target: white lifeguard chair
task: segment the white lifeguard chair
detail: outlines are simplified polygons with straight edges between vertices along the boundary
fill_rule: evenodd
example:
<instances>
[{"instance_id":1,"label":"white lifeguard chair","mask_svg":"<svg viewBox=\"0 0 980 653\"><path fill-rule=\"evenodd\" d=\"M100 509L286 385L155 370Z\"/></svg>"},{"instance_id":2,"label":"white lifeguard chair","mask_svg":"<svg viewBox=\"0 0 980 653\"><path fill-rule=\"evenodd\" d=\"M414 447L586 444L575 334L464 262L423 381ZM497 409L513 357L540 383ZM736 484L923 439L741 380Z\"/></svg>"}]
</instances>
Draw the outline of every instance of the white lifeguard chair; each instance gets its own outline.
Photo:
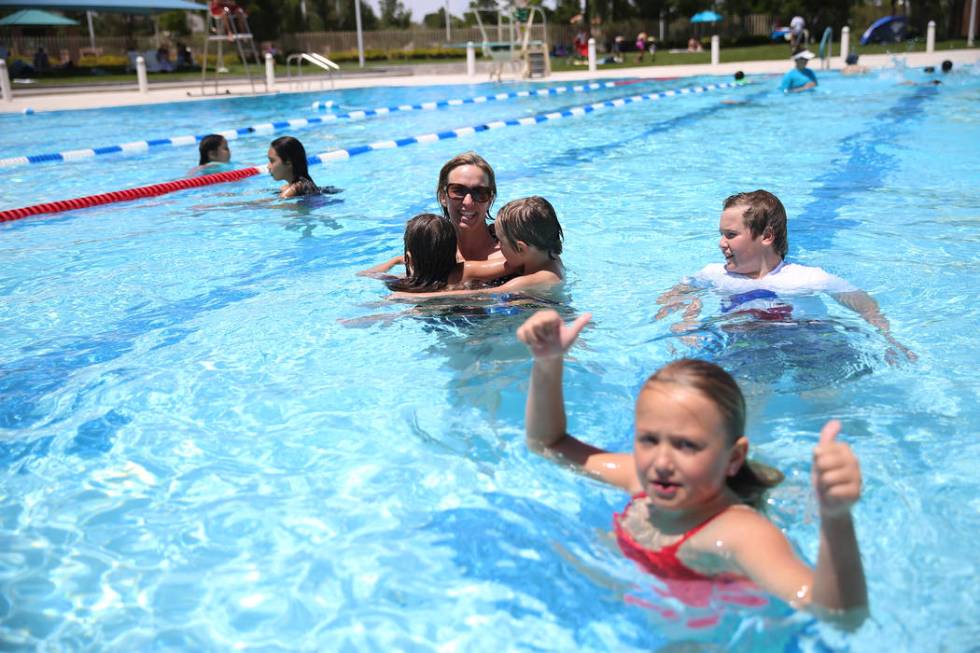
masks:
<instances>
[{"instance_id":1,"label":"white lifeguard chair","mask_svg":"<svg viewBox=\"0 0 980 653\"><path fill-rule=\"evenodd\" d=\"M516 0L516 2L497 5L497 40L491 41L480 16L480 9L473 9L483 39L482 50L485 57L491 61L491 79L495 77L501 81L504 68L510 64L519 78L548 77L551 71L547 34L546 18L539 7L530 5L524 0ZM531 39L533 28L539 28L542 35L540 39ZM535 25L535 16L539 17L540 25ZM508 39L504 39L505 31Z\"/></svg>"},{"instance_id":2,"label":"white lifeguard chair","mask_svg":"<svg viewBox=\"0 0 980 653\"><path fill-rule=\"evenodd\" d=\"M216 15L210 8L207 14L204 54L202 62L202 76L201 91L203 96L206 92L209 46L211 42L217 42L217 56L214 79L214 93L218 95L218 74L223 71L223 47L225 42L234 43L245 69L253 94L256 93L255 82L251 72L249 58L250 54L255 65L261 67L261 60L257 51L247 18L244 13L232 13L229 8L222 3L212 3L211 8L220 8L223 13ZM266 83L266 92L270 91Z\"/></svg>"}]
</instances>

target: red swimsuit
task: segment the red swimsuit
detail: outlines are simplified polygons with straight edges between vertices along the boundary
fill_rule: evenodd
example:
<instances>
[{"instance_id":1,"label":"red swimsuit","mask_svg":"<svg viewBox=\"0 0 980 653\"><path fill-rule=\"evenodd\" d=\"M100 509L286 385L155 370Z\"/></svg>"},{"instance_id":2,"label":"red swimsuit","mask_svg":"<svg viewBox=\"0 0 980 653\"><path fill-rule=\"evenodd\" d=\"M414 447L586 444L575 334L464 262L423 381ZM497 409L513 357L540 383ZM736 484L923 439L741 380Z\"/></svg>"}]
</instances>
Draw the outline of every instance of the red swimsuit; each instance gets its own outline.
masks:
<instances>
[{"instance_id":1,"label":"red swimsuit","mask_svg":"<svg viewBox=\"0 0 980 653\"><path fill-rule=\"evenodd\" d=\"M708 576L686 566L677 556L678 549L687 541L725 511L718 513L687 532L677 542L652 551L638 544L621 523L635 501L647 496L641 493L635 496L623 511L614 515L614 524L617 541L623 554L640 565L643 569L664 581L668 590L667 594L693 606L707 606L717 586L723 586L717 596L727 602L745 605L762 605L768 601L756 595L748 594L743 590L756 587L742 576L729 572Z\"/></svg>"}]
</instances>

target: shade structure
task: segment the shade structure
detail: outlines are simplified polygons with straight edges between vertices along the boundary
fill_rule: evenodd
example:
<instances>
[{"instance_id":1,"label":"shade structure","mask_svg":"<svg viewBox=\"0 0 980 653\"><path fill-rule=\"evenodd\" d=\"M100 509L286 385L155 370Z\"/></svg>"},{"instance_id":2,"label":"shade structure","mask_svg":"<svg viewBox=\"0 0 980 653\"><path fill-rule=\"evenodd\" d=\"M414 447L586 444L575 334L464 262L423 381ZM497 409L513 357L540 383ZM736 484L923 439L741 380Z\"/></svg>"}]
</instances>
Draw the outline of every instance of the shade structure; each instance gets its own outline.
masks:
<instances>
[{"instance_id":1,"label":"shade structure","mask_svg":"<svg viewBox=\"0 0 980 653\"><path fill-rule=\"evenodd\" d=\"M691 23L711 23L721 21L723 17L715 12L710 10L697 13L690 20Z\"/></svg>"},{"instance_id":2,"label":"shade structure","mask_svg":"<svg viewBox=\"0 0 980 653\"><path fill-rule=\"evenodd\" d=\"M50 26L54 27L61 26L78 26L79 22L57 14L41 10L29 9L25 9L14 13L0 19L0 26L33 27L37 27Z\"/></svg>"},{"instance_id":3,"label":"shade structure","mask_svg":"<svg viewBox=\"0 0 980 653\"><path fill-rule=\"evenodd\" d=\"M185 0L0 0L0 8L16 8L51 9L71 11L78 11L113 12L139 14L150 14L178 10L204 11L208 6Z\"/></svg>"}]
</instances>

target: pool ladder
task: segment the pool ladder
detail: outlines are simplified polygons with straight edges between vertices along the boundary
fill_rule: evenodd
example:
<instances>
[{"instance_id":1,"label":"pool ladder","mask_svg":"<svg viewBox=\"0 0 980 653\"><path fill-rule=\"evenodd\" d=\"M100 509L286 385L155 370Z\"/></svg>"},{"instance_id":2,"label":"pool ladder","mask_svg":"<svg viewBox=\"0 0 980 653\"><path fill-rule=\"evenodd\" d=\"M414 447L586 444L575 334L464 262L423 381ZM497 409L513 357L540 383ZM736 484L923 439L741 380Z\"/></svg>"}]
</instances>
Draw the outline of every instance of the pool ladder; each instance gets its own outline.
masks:
<instances>
[{"instance_id":1,"label":"pool ladder","mask_svg":"<svg viewBox=\"0 0 980 653\"><path fill-rule=\"evenodd\" d=\"M299 53L287 56L287 77L290 90L293 90L294 79L293 78L293 65L296 65L296 78L295 83L300 91L302 89L302 65L304 61L312 64L326 71L328 74L331 89L335 89L334 72L340 69L336 63L325 57L316 53ZM322 75L319 78L321 86L321 90L323 90L324 79Z\"/></svg>"}]
</instances>

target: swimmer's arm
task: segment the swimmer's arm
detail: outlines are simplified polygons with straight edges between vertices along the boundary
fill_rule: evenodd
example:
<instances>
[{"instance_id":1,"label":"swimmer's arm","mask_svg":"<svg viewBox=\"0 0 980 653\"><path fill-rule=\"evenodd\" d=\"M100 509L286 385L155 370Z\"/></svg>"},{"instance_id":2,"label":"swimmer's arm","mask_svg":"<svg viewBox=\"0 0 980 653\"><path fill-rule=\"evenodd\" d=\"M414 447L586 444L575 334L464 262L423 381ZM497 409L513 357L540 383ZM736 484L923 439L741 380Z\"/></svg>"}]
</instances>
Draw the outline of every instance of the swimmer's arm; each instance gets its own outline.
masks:
<instances>
[{"instance_id":1,"label":"swimmer's arm","mask_svg":"<svg viewBox=\"0 0 980 653\"><path fill-rule=\"evenodd\" d=\"M791 89L787 92L793 93L797 93L809 90L815 88L818 83L811 81L802 86Z\"/></svg>"},{"instance_id":2,"label":"swimmer's arm","mask_svg":"<svg viewBox=\"0 0 980 653\"><path fill-rule=\"evenodd\" d=\"M556 311L540 311L527 320L517 331L518 339L526 344L534 357L525 415L526 442L530 450L542 454L549 454L609 483L631 491L638 489L632 455L611 453L588 444L568 434L563 392L563 357L591 317L587 312L570 325L564 325Z\"/></svg>"},{"instance_id":3,"label":"swimmer's arm","mask_svg":"<svg viewBox=\"0 0 980 653\"><path fill-rule=\"evenodd\" d=\"M462 281L478 280L489 281L521 272L521 268L513 268L508 265L506 259L502 258L484 261L465 261L464 265Z\"/></svg>"},{"instance_id":4,"label":"swimmer's arm","mask_svg":"<svg viewBox=\"0 0 980 653\"><path fill-rule=\"evenodd\" d=\"M297 181L289 184L281 190L280 195L280 199L286 199L294 197L298 195L300 191L302 185L302 181Z\"/></svg>"},{"instance_id":5,"label":"swimmer's arm","mask_svg":"<svg viewBox=\"0 0 980 653\"><path fill-rule=\"evenodd\" d=\"M686 306L689 307L696 298L694 294L695 288L687 284L680 283L658 297L656 303L662 306L655 316L655 320L660 320Z\"/></svg>"},{"instance_id":6,"label":"swimmer's arm","mask_svg":"<svg viewBox=\"0 0 980 653\"><path fill-rule=\"evenodd\" d=\"M847 308L857 313L866 321L877 329L889 343L904 354L909 360L914 362L918 358L916 354L896 340L890 333L890 323L881 311L876 301L868 294L862 290L830 294L836 301Z\"/></svg>"},{"instance_id":7,"label":"swimmer's arm","mask_svg":"<svg viewBox=\"0 0 980 653\"><path fill-rule=\"evenodd\" d=\"M561 277L553 272L546 270L542 270L529 275L524 275L495 288L491 288L454 290L425 293L412 293L396 292L391 294L388 298L398 300L422 301L432 299L441 299L455 297L480 296L523 291L554 286L562 281Z\"/></svg>"},{"instance_id":8,"label":"swimmer's arm","mask_svg":"<svg viewBox=\"0 0 980 653\"><path fill-rule=\"evenodd\" d=\"M404 256L395 256L389 260L364 270L358 272L356 276L370 276L375 277L379 275L384 275L390 271L395 266L404 264Z\"/></svg>"}]
</instances>

